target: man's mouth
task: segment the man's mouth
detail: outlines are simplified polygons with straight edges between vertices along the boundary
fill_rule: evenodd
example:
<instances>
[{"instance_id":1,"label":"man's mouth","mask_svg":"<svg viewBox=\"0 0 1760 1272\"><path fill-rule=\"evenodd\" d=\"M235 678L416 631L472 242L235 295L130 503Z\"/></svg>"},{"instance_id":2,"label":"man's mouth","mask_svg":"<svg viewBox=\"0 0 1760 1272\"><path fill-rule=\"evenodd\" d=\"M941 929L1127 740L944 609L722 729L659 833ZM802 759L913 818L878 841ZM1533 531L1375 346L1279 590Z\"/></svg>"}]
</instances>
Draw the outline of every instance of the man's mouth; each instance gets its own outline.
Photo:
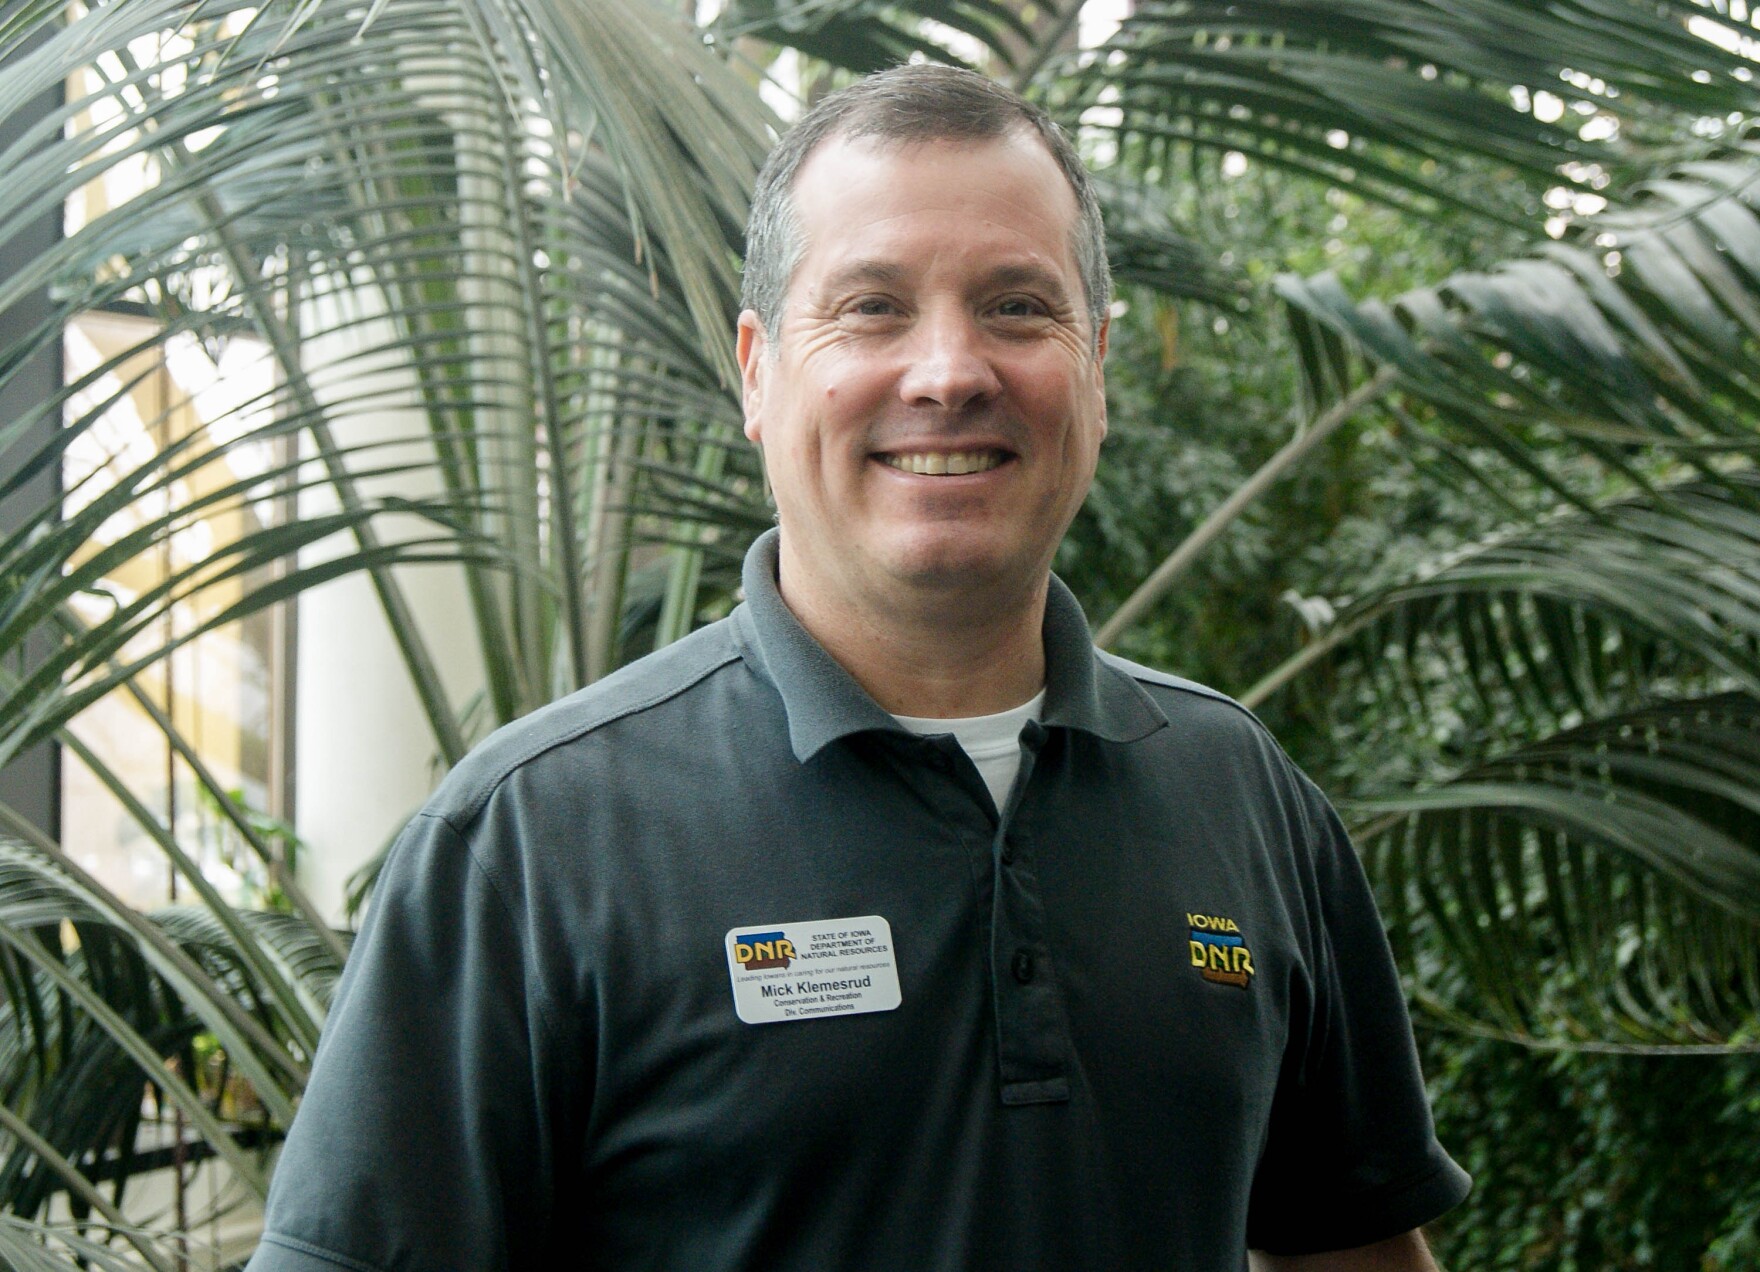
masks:
<instances>
[{"instance_id":1,"label":"man's mouth","mask_svg":"<svg viewBox=\"0 0 1760 1272\"><path fill-rule=\"evenodd\" d=\"M916 475L964 475L984 472L999 466L1007 457L1006 452L994 449L968 451L938 451L885 454L879 456L888 466Z\"/></svg>"}]
</instances>

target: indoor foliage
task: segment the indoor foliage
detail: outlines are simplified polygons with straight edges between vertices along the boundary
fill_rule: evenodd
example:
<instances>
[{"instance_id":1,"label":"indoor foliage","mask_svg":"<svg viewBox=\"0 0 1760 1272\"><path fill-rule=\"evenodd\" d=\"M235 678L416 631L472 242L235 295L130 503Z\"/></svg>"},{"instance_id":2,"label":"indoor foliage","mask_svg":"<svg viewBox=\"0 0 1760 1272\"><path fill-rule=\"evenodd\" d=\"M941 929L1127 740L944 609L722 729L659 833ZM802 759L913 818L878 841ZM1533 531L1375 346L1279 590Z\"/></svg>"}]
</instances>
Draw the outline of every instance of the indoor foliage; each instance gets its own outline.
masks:
<instances>
[{"instance_id":1,"label":"indoor foliage","mask_svg":"<svg viewBox=\"0 0 1760 1272\"><path fill-rule=\"evenodd\" d=\"M981 64L1080 129L1100 171L1126 331L1239 412L1256 445L1207 506L1168 516L1184 489L1155 487L1156 515L1106 520L1128 497L1103 483L1064 560L1106 643L1146 657L1167 653L1194 566L1251 539L1269 502L1368 447L1411 499L1447 498L1421 552L1370 559L1316 520L1310 550L1331 560L1323 595L1265 596L1250 665L1217 657L1225 688L1292 725L1284 736L1350 816L1418 1003L1455 1028L1547 1048L1728 1050L1760 1046L1760 430L1760 145L1744 131L1756 97L1741 21L1712 0L1146 0L1098 47L1082 48L1079 0L734 0L699 30L650 0L404 0L380 3L12 0L0 9L0 118L34 120L0 156L0 385L53 353L74 314L127 305L157 320L147 345L251 337L275 359L274 388L221 423L46 501L32 493L121 393L120 358L0 426L0 761L47 741L101 771L68 722L171 651L153 636L168 605L244 575L263 580L215 622L235 620L349 572L369 575L445 763L483 732L678 636L729 606L742 547L767 519L756 461L740 437L730 343L745 198L777 123L755 85L781 48L801 54L807 89L915 54ZM172 1266L175 1243L122 1221L143 1102L188 1128L248 1196L265 1189L269 1143L295 1109L346 943L303 898L277 844L164 720L165 731L280 890L281 908L243 908L220 896L158 817L111 775L111 784L175 867L191 903L147 916L128 908L65 857L45 827L0 807L0 1202L0 1257L17 1266ZM165 495L229 448L286 439L269 472L209 487L212 505L284 497L302 509L135 596L104 590L119 561L155 550L204 512ZM399 582L402 569L440 563L462 572L482 653L481 699L450 701ZM151 186L37 252L8 248L108 167L141 161ZM1323 214L1300 239L1238 237L1225 210L1250 185ZM1378 277L1339 201L1366 225L1414 227L1430 240L1408 277ZM59 1194L85 1235L30 1227ZM393 407L412 429L389 439L371 425ZM100 528L127 514L136 529L97 548ZM101 590L111 603L97 622L73 603ZM1249 362L1243 332L1278 356ZM1174 649L1181 670L1213 655Z\"/></svg>"}]
</instances>

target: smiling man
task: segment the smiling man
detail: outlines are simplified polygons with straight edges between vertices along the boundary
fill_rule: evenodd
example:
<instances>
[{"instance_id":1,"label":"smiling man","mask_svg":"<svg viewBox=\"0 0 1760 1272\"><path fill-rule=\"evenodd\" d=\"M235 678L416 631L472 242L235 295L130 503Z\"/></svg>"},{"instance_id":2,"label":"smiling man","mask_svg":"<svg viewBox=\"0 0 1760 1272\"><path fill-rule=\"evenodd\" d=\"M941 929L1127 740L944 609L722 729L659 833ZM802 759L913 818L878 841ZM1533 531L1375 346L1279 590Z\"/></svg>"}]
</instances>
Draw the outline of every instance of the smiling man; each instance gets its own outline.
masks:
<instances>
[{"instance_id":1,"label":"smiling man","mask_svg":"<svg viewBox=\"0 0 1760 1272\"><path fill-rule=\"evenodd\" d=\"M1106 422L1103 390L1104 310L1093 311L1077 256L1077 196L1039 134L1017 127L980 143L948 139L900 142L847 133L822 142L795 175L790 209L798 244L784 300L741 315L738 351L743 373L748 437L761 445L779 509L781 590L793 615L891 712L927 717L973 717L1022 705L1043 685L1042 618L1052 556L1090 485Z\"/></svg>"},{"instance_id":2,"label":"smiling man","mask_svg":"<svg viewBox=\"0 0 1760 1272\"><path fill-rule=\"evenodd\" d=\"M786 1272L1006 1270L1416 1272L1433 1267L1416 1228L1462 1199L1468 1181L1434 1140L1397 978L1361 870L1333 811L1249 714L1211 690L1101 654L1050 562L1092 479L1106 425L1103 370L1109 290L1099 213L1074 150L1040 111L975 74L919 65L874 76L816 106L770 157L754 201L738 347L748 437L763 448L780 521L747 555L744 604L729 618L499 733L455 770L391 853L277 1173L257 1272L591 1268Z\"/></svg>"}]
</instances>

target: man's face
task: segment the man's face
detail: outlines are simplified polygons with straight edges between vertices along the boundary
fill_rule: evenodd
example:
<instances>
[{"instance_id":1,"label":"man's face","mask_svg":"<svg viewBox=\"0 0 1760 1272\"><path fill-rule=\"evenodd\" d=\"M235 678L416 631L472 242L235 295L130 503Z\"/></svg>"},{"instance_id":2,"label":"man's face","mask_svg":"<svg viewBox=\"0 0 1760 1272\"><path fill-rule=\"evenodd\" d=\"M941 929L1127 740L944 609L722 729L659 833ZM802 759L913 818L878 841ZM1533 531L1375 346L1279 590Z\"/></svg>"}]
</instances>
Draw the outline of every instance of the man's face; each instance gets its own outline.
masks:
<instances>
[{"instance_id":1,"label":"man's face","mask_svg":"<svg viewBox=\"0 0 1760 1272\"><path fill-rule=\"evenodd\" d=\"M1096 353L1072 242L1076 200L1049 150L1029 133L991 141L900 146L834 139L813 152L798 175L792 196L805 245L775 331L765 333L750 310L741 316L739 345L747 436L762 445L782 527L782 575L785 597L862 614L939 593L978 601L1035 594L1057 545L1089 488L1106 422L1100 345Z\"/></svg>"}]
</instances>

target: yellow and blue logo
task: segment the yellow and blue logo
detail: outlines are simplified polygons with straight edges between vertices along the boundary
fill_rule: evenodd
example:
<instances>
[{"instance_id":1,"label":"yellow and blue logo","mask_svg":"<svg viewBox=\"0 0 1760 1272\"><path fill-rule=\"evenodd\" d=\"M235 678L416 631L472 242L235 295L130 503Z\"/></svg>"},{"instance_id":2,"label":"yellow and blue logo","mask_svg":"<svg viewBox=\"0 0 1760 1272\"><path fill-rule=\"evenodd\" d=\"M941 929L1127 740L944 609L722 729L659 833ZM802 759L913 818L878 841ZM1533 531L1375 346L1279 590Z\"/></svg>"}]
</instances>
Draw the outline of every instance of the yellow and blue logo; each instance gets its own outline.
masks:
<instances>
[{"instance_id":1,"label":"yellow and blue logo","mask_svg":"<svg viewBox=\"0 0 1760 1272\"><path fill-rule=\"evenodd\" d=\"M734 959L749 971L770 968L789 968L792 959L797 956L792 943L781 930L740 935L735 938Z\"/></svg>"},{"instance_id":2,"label":"yellow and blue logo","mask_svg":"<svg viewBox=\"0 0 1760 1272\"><path fill-rule=\"evenodd\" d=\"M1252 953L1245 943L1238 926L1232 919L1222 916L1188 913L1191 963L1207 981L1246 988L1255 972Z\"/></svg>"}]
</instances>

